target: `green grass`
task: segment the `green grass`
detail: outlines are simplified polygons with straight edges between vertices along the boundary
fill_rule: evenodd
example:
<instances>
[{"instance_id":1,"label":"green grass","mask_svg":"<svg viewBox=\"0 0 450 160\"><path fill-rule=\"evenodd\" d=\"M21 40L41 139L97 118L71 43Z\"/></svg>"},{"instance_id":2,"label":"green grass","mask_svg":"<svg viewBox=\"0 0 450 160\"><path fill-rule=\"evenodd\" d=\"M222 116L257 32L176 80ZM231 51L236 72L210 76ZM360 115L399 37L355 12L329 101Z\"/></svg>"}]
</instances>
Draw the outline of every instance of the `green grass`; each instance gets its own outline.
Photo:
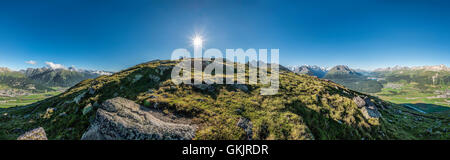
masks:
<instances>
[{"instance_id":1,"label":"green grass","mask_svg":"<svg viewBox=\"0 0 450 160\"><path fill-rule=\"evenodd\" d=\"M11 97L0 97L0 108L5 108L21 106L28 105L45 99L59 94L62 92L60 91L55 91L53 92L41 93L37 94L33 94L25 96Z\"/></svg>"},{"instance_id":2,"label":"green grass","mask_svg":"<svg viewBox=\"0 0 450 160\"><path fill-rule=\"evenodd\" d=\"M384 100L399 104L410 104L426 112L440 112L450 110L449 98L435 98L436 94L433 93L437 90L446 90L449 88L446 86L437 86L429 85L418 87L417 83L403 83L400 87L395 89L391 88L383 88L381 92L374 94Z\"/></svg>"}]
</instances>

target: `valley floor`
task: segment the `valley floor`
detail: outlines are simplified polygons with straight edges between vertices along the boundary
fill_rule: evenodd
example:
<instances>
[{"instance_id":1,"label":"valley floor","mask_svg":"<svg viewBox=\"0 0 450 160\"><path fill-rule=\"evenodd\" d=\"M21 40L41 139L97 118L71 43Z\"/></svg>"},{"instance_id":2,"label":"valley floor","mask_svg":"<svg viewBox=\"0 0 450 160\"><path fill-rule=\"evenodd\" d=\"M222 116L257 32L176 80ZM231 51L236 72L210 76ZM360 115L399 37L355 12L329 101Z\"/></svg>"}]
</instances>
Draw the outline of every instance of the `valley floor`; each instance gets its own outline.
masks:
<instances>
[{"instance_id":1,"label":"valley floor","mask_svg":"<svg viewBox=\"0 0 450 160\"><path fill-rule=\"evenodd\" d=\"M61 91L52 91L54 92L41 93L25 95L23 95L12 97L0 96L0 108L6 108L13 107L22 106L34 103L45 99L59 94L63 92Z\"/></svg>"},{"instance_id":2,"label":"valley floor","mask_svg":"<svg viewBox=\"0 0 450 160\"><path fill-rule=\"evenodd\" d=\"M422 88L418 88L416 84L393 84L389 83L384 87L380 93L373 94L384 100L392 102L397 104L401 104L407 107L414 107L427 113L432 113L445 112L450 111L450 100L449 95L450 93L448 89L449 88L437 86L429 86Z\"/></svg>"}]
</instances>

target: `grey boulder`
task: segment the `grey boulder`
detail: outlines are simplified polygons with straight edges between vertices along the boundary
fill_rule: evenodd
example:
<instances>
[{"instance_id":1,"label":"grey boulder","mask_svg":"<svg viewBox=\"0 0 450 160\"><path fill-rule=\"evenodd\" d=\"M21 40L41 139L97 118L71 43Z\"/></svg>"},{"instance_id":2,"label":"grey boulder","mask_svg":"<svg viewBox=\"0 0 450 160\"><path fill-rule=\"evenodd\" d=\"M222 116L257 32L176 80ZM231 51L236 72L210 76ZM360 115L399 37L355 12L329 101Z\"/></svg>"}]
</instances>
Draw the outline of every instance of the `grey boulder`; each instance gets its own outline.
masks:
<instances>
[{"instance_id":1,"label":"grey boulder","mask_svg":"<svg viewBox=\"0 0 450 160\"><path fill-rule=\"evenodd\" d=\"M84 140L188 140L194 138L196 127L188 124L181 124L162 121L162 120L155 117L152 113L147 111L141 106L132 101L121 97L117 97L105 101L97 111L95 119L91 124L87 131L83 135L81 139Z\"/></svg>"}]
</instances>

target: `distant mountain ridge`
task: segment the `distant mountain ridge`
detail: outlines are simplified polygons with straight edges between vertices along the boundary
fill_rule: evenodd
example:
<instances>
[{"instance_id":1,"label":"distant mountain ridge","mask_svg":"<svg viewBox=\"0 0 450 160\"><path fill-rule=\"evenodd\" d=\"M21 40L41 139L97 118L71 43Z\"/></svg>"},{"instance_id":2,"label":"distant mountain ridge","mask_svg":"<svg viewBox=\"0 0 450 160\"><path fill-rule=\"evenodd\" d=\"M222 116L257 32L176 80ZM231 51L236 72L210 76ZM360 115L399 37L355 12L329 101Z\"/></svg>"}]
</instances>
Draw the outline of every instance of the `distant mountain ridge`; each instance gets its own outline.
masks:
<instances>
[{"instance_id":1,"label":"distant mountain ridge","mask_svg":"<svg viewBox=\"0 0 450 160\"><path fill-rule=\"evenodd\" d=\"M42 85L26 77L23 73L16 71L14 71L8 68L5 67L1 67L3 68L0 68L0 90L4 90L5 91L7 90L12 93L21 92L25 91L25 90L33 92L40 92L48 90L48 91L52 90L52 89L44 85Z\"/></svg>"},{"instance_id":2,"label":"distant mountain ridge","mask_svg":"<svg viewBox=\"0 0 450 160\"><path fill-rule=\"evenodd\" d=\"M40 92L53 90L49 87L70 87L82 81L87 79L94 78L104 75L111 75L113 72L91 70L77 69L73 67L67 68L55 68L48 66L49 67L35 68L29 68L25 70L15 71L10 69L6 67L0 67L0 88L7 89L12 89L27 90L35 92Z\"/></svg>"},{"instance_id":3,"label":"distant mountain ridge","mask_svg":"<svg viewBox=\"0 0 450 160\"><path fill-rule=\"evenodd\" d=\"M450 69L444 65L437 65L435 66L429 66L409 67L405 67L397 66L390 68L390 67L382 69L378 69L371 73L375 77L384 79L386 82L390 82L399 83L399 82L408 83L414 82L419 84L420 86L427 85L433 85L450 86Z\"/></svg>"},{"instance_id":4,"label":"distant mountain ridge","mask_svg":"<svg viewBox=\"0 0 450 160\"><path fill-rule=\"evenodd\" d=\"M361 73L357 72L356 70L352 69L347 66L343 65L339 65L330 69L327 73L323 78L326 79L331 80L337 83L356 91L367 93L373 93L381 91L383 87L383 86L380 82L373 80L368 79L366 76Z\"/></svg>"},{"instance_id":5,"label":"distant mountain ridge","mask_svg":"<svg viewBox=\"0 0 450 160\"><path fill-rule=\"evenodd\" d=\"M408 67L398 66L398 65L394 67L380 68L374 70L374 72L392 71L407 70L417 70L434 71L450 71L450 68L443 64L439 65L429 66L422 66Z\"/></svg>"},{"instance_id":6,"label":"distant mountain ridge","mask_svg":"<svg viewBox=\"0 0 450 160\"><path fill-rule=\"evenodd\" d=\"M309 66L311 65L304 65L300 66L289 66L288 68L295 73L301 74L305 74L313 76L318 76L316 77L321 78L325 76L325 74L329 71L326 68L317 66L318 65Z\"/></svg>"},{"instance_id":7,"label":"distant mountain ridge","mask_svg":"<svg viewBox=\"0 0 450 160\"><path fill-rule=\"evenodd\" d=\"M90 70L78 69L71 67L67 69L63 68L57 68L57 69L49 67L45 67L41 68L29 68L25 70L21 70L20 72L25 74L25 76L41 84L47 85L47 86L70 87L86 79L95 78L99 76L106 75L111 75L113 72L100 71Z\"/></svg>"},{"instance_id":8,"label":"distant mountain ridge","mask_svg":"<svg viewBox=\"0 0 450 160\"><path fill-rule=\"evenodd\" d=\"M347 75L358 76L362 76L362 74L358 72L357 71L352 69L345 65L338 65L334 67L329 70L328 69L327 75Z\"/></svg>"}]
</instances>

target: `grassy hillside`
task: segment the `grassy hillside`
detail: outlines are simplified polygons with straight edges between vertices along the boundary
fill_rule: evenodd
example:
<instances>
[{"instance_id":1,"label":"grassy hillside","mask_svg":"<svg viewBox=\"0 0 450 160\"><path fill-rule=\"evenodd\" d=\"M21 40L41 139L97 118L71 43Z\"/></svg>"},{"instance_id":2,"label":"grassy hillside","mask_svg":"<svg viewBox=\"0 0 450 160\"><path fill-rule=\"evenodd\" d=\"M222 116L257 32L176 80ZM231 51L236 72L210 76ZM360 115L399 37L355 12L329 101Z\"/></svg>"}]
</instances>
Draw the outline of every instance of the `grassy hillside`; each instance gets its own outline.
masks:
<instances>
[{"instance_id":1,"label":"grassy hillside","mask_svg":"<svg viewBox=\"0 0 450 160\"><path fill-rule=\"evenodd\" d=\"M246 131L236 125L240 118L248 118L253 124L252 139L288 139L292 140L315 139L353 139L357 140L382 139L450 139L447 130L450 126L448 116L436 115L426 115L368 96L379 108L382 118L365 118L353 100L357 96L367 96L353 91L332 82L305 75L300 75L284 70L280 71L280 89L278 95L268 96L259 95L262 85L207 85L206 89L189 85L174 85L170 79L171 68L178 62L174 61L155 61L138 65L109 76L102 76L95 79L85 80L59 95L28 106L5 109L0 109L0 139L16 139L23 131L42 126L46 131L49 139L80 139L95 116L95 111L102 102L113 97L123 97L134 101L146 107L155 109L167 116L172 115L186 118L200 127L196 132L195 139L247 139ZM84 108L91 104L93 108L92 112Z\"/></svg>"}]
</instances>

